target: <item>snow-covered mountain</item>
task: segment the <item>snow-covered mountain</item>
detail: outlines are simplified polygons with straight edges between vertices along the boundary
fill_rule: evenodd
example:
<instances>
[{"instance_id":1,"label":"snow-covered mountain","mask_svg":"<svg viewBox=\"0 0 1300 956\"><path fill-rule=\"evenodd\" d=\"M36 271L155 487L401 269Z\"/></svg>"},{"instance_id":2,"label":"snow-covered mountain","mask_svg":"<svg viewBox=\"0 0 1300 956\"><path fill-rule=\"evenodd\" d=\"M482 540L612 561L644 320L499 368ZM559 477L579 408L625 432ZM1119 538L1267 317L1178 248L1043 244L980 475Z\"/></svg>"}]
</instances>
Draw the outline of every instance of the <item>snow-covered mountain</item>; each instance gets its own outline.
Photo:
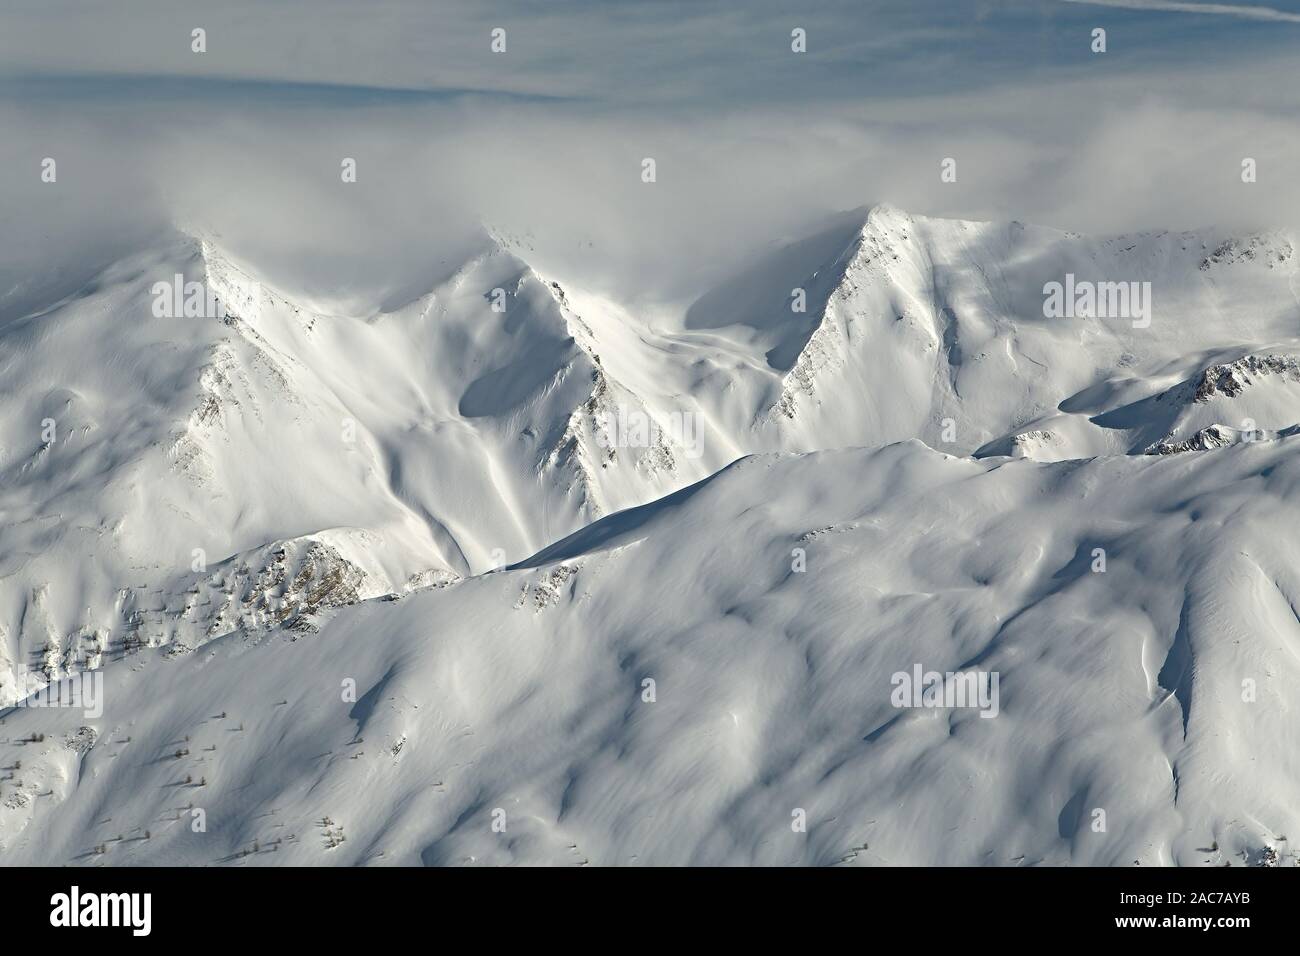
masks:
<instances>
[{"instance_id":1,"label":"snow-covered mountain","mask_svg":"<svg viewBox=\"0 0 1300 956\"><path fill-rule=\"evenodd\" d=\"M494 244L424 297L395 312L362 319L321 315L287 300L206 242L183 238L111 268L98 281L39 313L5 321L3 387L9 396L0 425L5 586L0 597L0 701L10 702L48 677L95 665L110 650L174 642L187 647L236 628L280 624L316 607L445 583L521 558L608 511L640 503L706 474L664 439L644 448L603 447L598 432L609 407L645 414L638 398L603 371L590 330L564 302L564 291ZM155 315L158 284L201 288L207 315Z\"/></svg>"},{"instance_id":2,"label":"snow-covered mountain","mask_svg":"<svg viewBox=\"0 0 1300 956\"><path fill-rule=\"evenodd\" d=\"M813 235L778 244L696 300L645 310L597 292L579 275L542 274L517 242L487 233L472 258L403 307L346 314L295 294L208 236L171 235L42 308L0 312L0 706L102 672L104 713L18 706L0 724L0 855L16 862L1082 863L1294 861L1297 723L1286 701L1300 661L1293 537L1300 472L1300 320L1294 235L1153 234L1097 239L1025 225L932 220L884 206L842 215ZM914 669L998 675L996 720L969 709L896 707L891 680ZM1062 315L1048 301L1054 283L1069 301Z\"/></svg>"}]
</instances>

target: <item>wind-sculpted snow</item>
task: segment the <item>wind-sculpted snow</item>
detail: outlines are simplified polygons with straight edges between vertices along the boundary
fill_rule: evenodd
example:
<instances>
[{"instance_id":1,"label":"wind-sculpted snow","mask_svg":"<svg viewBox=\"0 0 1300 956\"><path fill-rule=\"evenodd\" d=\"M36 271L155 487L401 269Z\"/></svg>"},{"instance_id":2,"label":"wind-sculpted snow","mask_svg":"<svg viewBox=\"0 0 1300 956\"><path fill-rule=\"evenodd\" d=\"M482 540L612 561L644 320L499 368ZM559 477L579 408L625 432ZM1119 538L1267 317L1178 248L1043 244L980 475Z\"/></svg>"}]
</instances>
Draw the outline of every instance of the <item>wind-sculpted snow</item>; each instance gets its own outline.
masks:
<instances>
[{"instance_id":1,"label":"wind-sculpted snow","mask_svg":"<svg viewBox=\"0 0 1300 956\"><path fill-rule=\"evenodd\" d=\"M662 439L649 447L607 451L599 445L603 420L638 403L573 336L585 334L580 318L564 308L561 291L500 248L490 248L426 297L369 321L317 313L294 304L205 242L183 239L114 267L83 292L0 328L2 388L17 399L0 410L0 705L51 679L79 671L113 649L211 636L250 619L185 597L202 586L209 568L251 553L250 576L274 574L270 552L285 543L351 528L349 565L363 570L356 596L390 594L516 561L606 512L653 498L705 470ZM211 315L156 314L155 283L171 283L199 282L219 306ZM141 614L159 619L142 634Z\"/></svg>"},{"instance_id":2,"label":"wind-sculpted snow","mask_svg":"<svg viewBox=\"0 0 1300 956\"><path fill-rule=\"evenodd\" d=\"M1289 529L1300 520L1300 444L1283 438L1198 454L1048 463L953 458L912 441L872 450L747 458L688 492L600 522L538 560L444 588L334 611L318 632L231 633L186 656L149 649L107 669L102 719L68 709L17 708L5 715L0 840L7 861L61 863L495 863L1212 864L1256 862L1268 846L1294 863L1289 836L1300 831L1300 724L1290 698L1300 676L1300 557ZM896 676L916 669L997 675L990 707L895 707Z\"/></svg>"},{"instance_id":3,"label":"wind-sculpted snow","mask_svg":"<svg viewBox=\"0 0 1300 956\"><path fill-rule=\"evenodd\" d=\"M1294 535L1300 426L1300 322L1293 234L1153 233L1100 240L1021 224L931 220L881 205L840 216L809 236L776 244L729 280L685 302L621 302L574 276L540 274L519 242L492 235L420 293L365 311L277 283L207 237L171 236L38 310L0 316L0 646L0 729L0 859L29 862L1062 863L1253 863L1270 846L1292 863L1298 730L1286 707L1300 661ZM1125 314L1053 309L1052 288L1138 306ZM31 704L103 682L103 714ZM985 698L922 708L930 672ZM186 282L204 293L191 315Z\"/></svg>"}]
</instances>

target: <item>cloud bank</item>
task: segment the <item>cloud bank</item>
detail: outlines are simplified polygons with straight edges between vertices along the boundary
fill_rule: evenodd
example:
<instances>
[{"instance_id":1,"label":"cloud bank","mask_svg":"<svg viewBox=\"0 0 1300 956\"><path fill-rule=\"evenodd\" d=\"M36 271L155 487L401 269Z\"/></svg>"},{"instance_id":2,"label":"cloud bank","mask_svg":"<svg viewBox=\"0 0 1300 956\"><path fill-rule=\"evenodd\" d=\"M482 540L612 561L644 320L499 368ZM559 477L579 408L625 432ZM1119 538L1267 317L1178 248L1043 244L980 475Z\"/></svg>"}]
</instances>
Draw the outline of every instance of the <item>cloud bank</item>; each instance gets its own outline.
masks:
<instances>
[{"instance_id":1,"label":"cloud bank","mask_svg":"<svg viewBox=\"0 0 1300 956\"><path fill-rule=\"evenodd\" d=\"M1110 23L1113 57L1088 52L1091 16L1079 19L1075 4L877 5L879 28L833 30L834 18L809 22L810 61L790 51L789 16L761 3L742 18L729 5L664 3L594 7L567 1L549 5L455 5L443 9L437 29L415 30L425 6L378 2L363 19L352 4L233 4L215 14L169 3L118 25L120 46L100 40L96 58L71 57L102 22L67 19L72 4L22 4L5 13L8 74L0 79L0 163L0 310L18 308L46 272L69 275L174 226L208 234L268 268L289 289L340 309L367 310L417 294L458 264L490 228L519 237L538 266L647 301L688 299L773 241L799 234L835 212L884 200L925 215L1028 221L1098 233L1220 224L1234 231L1300 223L1300 194L1291 171L1300 143L1290 56L1273 55L1262 39L1233 58L1210 62L1180 46ZM188 27L202 12L211 43L245 38L219 57L190 54ZM510 51L492 59L485 32L500 16L510 23ZM893 84L878 65L920 59L930 76L900 65ZM57 184L38 178L44 157L58 159ZM347 157L357 162L357 183L342 183L339 164ZM957 182L939 181L944 158L957 160ZM1151 62L1134 62L1130 44L1141 35ZM1241 162L1256 160L1258 182L1241 182ZM656 182L640 179L646 157L656 161ZM990 46L954 45L960 32ZM302 32L298 43L285 39L284 22Z\"/></svg>"}]
</instances>

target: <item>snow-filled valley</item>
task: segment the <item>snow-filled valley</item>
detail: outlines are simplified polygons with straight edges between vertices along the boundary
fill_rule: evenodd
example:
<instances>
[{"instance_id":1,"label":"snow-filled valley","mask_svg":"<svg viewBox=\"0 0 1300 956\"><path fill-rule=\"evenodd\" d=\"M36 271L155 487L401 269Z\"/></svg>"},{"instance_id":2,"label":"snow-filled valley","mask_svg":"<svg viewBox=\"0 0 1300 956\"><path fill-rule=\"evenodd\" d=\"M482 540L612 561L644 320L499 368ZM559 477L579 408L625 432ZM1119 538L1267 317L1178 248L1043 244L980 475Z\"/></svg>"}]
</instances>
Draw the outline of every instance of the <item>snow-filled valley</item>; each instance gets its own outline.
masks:
<instances>
[{"instance_id":1,"label":"snow-filled valley","mask_svg":"<svg viewBox=\"0 0 1300 956\"><path fill-rule=\"evenodd\" d=\"M778 243L704 294L651 308L615 298L511 236L485 229L473 252L408 302L362 313L297 293L208 234L171 233L31 309L29 288L0 296L0 701L0 864L898 864L1295 865L1300 821L1300 544L1300 307L1295 234L1150 233L1101 239L1029 225L931 219L876 205ZM1135 287L1125 314L1048 315L1046 287ZM993 696L978 706L901 692L927 673L970 675ZM42 706L53 693L97 686L102 707ZM195 315L159 285L204 292Z\"/></svg>"}]
</instances>

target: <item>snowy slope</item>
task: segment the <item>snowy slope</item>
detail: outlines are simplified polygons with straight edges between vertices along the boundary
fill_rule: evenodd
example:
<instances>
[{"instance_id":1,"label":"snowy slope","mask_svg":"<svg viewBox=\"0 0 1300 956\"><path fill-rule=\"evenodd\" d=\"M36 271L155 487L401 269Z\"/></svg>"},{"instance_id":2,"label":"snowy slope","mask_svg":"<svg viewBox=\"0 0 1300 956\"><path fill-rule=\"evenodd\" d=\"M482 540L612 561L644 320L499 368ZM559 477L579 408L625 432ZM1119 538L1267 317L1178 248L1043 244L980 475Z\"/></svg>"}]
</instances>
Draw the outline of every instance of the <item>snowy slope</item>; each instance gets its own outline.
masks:
<instances>
[{"instance_id":1,"label":"snowy slope","mask_svg":"<svg viewBox=\"0 0 1300 956\"><path fill-rule=\"evenodd\" d=\"M170 235L41 308L0 315L0 707L67 676L102 671L111 693L104 716L19 708L0 727L0 844L7 859L95 862L91 814L141 801L129 820L155 837L121 844L142 861L212 862L265 835L254 822L274 807L300 821L273 861L317 859L312 814L355 821L364 791L367 838L333 848L326 860L568 862L571 841L593 862L955 862L1199 862L1215 838L1224 861L1251 860L1289 826L1286 740L1296 740L1279 688L1299 656L1289 544L1300 411L1300 329L1294 234L1156 233L1102 240L1025 225L931 220L885 206L843 214L809 236L774 245L732 278L688 302L623 303L572 274L538 270L523 244L486 232L466 261L404 305L362 310L293 292L208 236ZM994 721L959 713L940 739L889 706L889 675L918 663L943 671L988 661L1003 675L1003 713ZM1078 282L1149 281L1151 318L1046 316L1044 286ZM239 792L194 798L224 822L196 844L159 839L180 766L197 781L209 768ZM123 738L163 748L221 727L241 756L128 760ZM158 315L156 282L196 281L221 307L210 315ZM477 825L495 806L525 815L508 840ZM644 669L660 684L692 689L638 710ZM893 835L855 856L869 817ZM809 834L789 842L792 808L808 810ZM1087 830L1097 806L1113 821L1104 842ZM384 742L360 757L341 748L353 735ZM358 704L335 705L345 677L356 679ZM1237 708L1247 677L1259 686L1257 703ZM1093 548L1105 549L1108 571L1093 573ZM239 714L244 732L210 718Z\"/></svg>"},{"instance_id":2,"label":"snowy slope","mask_svg":"<svg viewBox=\"0 0 1300 956\"><path fill-rule=\"evenodd\" d=\"M834 258L824 258L820 272L790 268L781 282L769 282L768 315L746 327L742 318L722 331L740 328L747 339L756 326L778 330L785 339L759 335L772 385L753 406L755 424L748 448L795 450L874 444L914 437L963 455L1022 431L1047 428L1062 439L1058 459L1126 451L1131 439L1122 427L1096 422L1098 416L1159 387L1200 373L1213 362L1238 359L1244 350L1280 346L1294 353L1300 346L1293 239L1281 233L1236 242L1205 235L1163 233L1100 240L1017 223L978 223L925 219L888 206L873 208ZM1045 318L1043 286L1069 276L1088 282L1145 280L1151 283L1150 327L1136 328L1129 318ZM812 325L789 311L794 288L807 288ZM797 247L775 253L777 262L798 263ZM843 241L842 226L829 232L830 240Z\"/></svg>"},{"instance_id":3,"label":"snowy slope","mask_svg":"<svg viewBox=\"0 0 1300 956\"><path fill-rule=\"evenodd\" d=\"M228 635L192 656L146 651L108 669L104 718L86 721L78 711L18 709L5 717L0 763L13 768L0 791L0 838L8 861L66 863L500 863L1209 864L1255 862L1269 846L1294 863L1287 837L1300 827L1300 725L1290 697L1300 675L1300 563L1291 529L1300 519L1300 443L1290 438L1189 455L1120 457L1060 463L952 458L913 441L872 450L747 459L663 501L605 518L518 567L405 598L338 610L318 634ZM966 708L898 709L891 701L891 675L919 666L939 671L982 670L1000 675L996 718ZM807 812L806 834L790 827L796 809ZM792 571L794 548L806 551L806 571ZM1093 548L1105 549L1105 572L1094 571Z\"/></svg>"},{"instance_id":4,"label":"snowy slope","mask_svg":"<svg viewBox=\"0 0 1300 956\"><path fill-rule=\"evenodd\" d=\"M640 409L637 399L604 373L580 318L564 307L562 291L500 248L489 248L432 292L398 311L365 319L317 314L288 300L205 241L183 238L109 269L94 284L45 310L3 323L3 389L17 398L0 413L0 549L4 562L0 607L0 703L55 676L95 663L109 648L176 641L189 646L230 628L296 612L276 581L300 573L275 557L282 550L314 554L321 571L356 579L356 586L317 596L330 604L444 582L520 558L608 511L639 503L707 473L661 438L654 446L621 450L600 446L600 411L608 404ZM218 316L157 316L153 286L176 275L204 285L220 304ZM505 311L491 308L498 289Z\"/></svg>"},{"instance_id":5,"label":"snowy slope","mask_svg":"<svg viewBox=\"0 0 1300 956\"><path fill-rule=\"evenodd\" d=\"M608 368L658 408L686 408L699 417L705 460L715 469L740 454L872 445L914 437L954 454L1026 454L1051 460L1140 451L1174 431L1177 415L1140 404L1189 381L1194 396L1195 381L1215 367L1247 358L1300 355L1300 315L1294 235L1281 231L1237 239L1212 231L1095 238L1017 223L984 223L928 219L885 205L842 215L814 235L775 246L735 276L692 302L646 317L565 281L566 288L606 347ZM1051 318L1044 315L1044 286L1068 276L1084 283L1148 281L1151 300L1149 326L1129 317ZM1261 401L1256 427L1275 430L1297 423L1300 414L1289 394ZM1250 404L1222 410L1236 427L1251 414ZM802 311L795 311L795 291L802 293Z\"/></svg>"}]
</instances>

